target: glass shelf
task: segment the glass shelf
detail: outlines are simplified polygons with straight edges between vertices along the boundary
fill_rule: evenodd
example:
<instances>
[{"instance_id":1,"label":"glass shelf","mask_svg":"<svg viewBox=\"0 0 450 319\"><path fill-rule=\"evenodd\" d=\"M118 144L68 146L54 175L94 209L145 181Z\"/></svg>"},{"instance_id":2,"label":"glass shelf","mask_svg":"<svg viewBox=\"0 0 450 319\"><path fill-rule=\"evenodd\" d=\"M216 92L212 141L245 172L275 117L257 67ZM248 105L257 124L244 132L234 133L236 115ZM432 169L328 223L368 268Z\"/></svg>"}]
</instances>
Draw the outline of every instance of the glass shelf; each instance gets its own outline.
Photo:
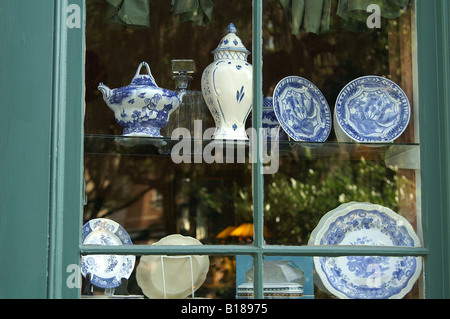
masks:
<instances>
[{"instance_id":1,"label":"glass shelf","mask_svg":"<svg viewBox=\"0 0 450 319\"><path fill-rule=\"evenodd\" d=\"M406 169L420 169L420 145L413 143L393 143L373 144L329 141L322 143L315 143L288 141L270 142L263 149L263 154L273 156L274 152L278 152L280 158L286 158L291 157L310 160L328 158L347 160L384 160L387 166ZM85 154L104 154L138 156L171 156L171 151L176 147L180 155L189 156L206 156L223 152L224 158L236 158L240 156L247 158L252 152L249 141L230 141L218 142L214 140L205 140L193 139L187 140L164 138L132 137L126 137L115 135L104 135L86 134L85 139Z\"/></svg>"}]
</instances>

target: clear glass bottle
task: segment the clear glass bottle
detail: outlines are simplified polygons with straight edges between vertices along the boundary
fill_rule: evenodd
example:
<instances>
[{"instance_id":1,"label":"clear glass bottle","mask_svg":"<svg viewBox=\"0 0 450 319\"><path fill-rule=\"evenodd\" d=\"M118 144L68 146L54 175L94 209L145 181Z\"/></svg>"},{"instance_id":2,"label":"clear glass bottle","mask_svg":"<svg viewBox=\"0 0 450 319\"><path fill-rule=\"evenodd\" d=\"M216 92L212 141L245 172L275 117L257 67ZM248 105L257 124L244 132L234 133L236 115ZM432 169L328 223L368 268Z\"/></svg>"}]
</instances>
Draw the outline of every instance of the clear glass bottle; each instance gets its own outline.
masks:
<instances>
[{"instance_id":1,"label":"clear glass bottle","mask_svg":"<svg viewBox=\"0 0 450 319\"><path fill-rule=\"evenodd\" d=\"M184 128L188 130L191 138L197 138L201 139L205 130L210 127L214 127L214 123L205 102L201 91L195 91L190 89L190 83L193 78L190 74L193 74L195 69L195 61L186 59L176 60L172 60L172 71L174 75L173 79L175 80L176 86L175 91L178 95L181 90L186 92L183 97L182 102L179 108L171 114L170 120L166 128L164 137L171 138L173 131L177 128ZM180 137L177 134L175 138Z\"/></svg>"}]
</instances>

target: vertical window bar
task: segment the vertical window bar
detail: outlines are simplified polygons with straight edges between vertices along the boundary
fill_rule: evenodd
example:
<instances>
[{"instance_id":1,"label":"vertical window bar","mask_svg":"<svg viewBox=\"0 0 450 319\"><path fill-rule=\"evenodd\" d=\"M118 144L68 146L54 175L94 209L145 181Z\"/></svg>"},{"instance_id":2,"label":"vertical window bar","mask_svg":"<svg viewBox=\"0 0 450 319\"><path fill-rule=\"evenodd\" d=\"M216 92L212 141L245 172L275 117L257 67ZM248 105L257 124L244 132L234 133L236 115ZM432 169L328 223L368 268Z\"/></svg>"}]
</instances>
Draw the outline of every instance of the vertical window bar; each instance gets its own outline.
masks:
<instances>
[{"instance_id":1,"label":"vertical window bar","mask_svg":"<svg viewBox=\"0 0 450 319\"><path fill-rule=\"evenodd\" d=\"M262 87L262 0L253 0L253 30L252 53L253 57L252 61L253 67L253 124L256 131L256 145L253 145L254 154L256 158L253 162L253 197L254 239L254 243L257 247L262 248L264 242L263 231L263 168L260 154L262 154L262 144L260 130L262 123L262 106L263 102ZM263 257L261 252L253 256L254 262L254 299L263 299Z\"/></svg>"},{"instance_id":2,"label":"vertical window bar","mask_svg":"<svg viewBox=\"0 0 450 319\"><path fill-rule=\"evenodd\" d=\"M65 128L64 121L65 117L66 81L67 33L65 21L65 17L67 5L67 0L55 2L54 13L55 18L54 23L54 64L53 68L54 76L53 92L52 139L51 185L50 214L49 220L50 224L49 247L48 297L52 299L61 298L63 285L63 263L62 259L63 253L63 217L62 215L64 203L64 164L65 160L63 151L57 151L64 149L65 139Z\"/></svg>"}]
</instances>

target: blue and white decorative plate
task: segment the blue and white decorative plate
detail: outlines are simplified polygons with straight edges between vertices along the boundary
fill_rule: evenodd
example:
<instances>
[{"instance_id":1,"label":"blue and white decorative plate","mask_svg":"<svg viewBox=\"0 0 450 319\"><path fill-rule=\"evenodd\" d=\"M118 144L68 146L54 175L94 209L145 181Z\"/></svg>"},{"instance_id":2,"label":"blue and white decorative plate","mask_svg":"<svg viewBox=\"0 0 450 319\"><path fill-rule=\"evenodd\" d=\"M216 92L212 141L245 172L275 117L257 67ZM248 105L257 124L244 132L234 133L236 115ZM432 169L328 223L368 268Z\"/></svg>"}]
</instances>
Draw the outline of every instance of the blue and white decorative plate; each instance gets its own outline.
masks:
<instances>
[{"instance_id":1,"label":"blue and white decorative plate","mask_svg":"<svg viewBox=\"0 0 450 319\"><path fill-rule=\"evenodd\" d=\"M123 255L87 255L82 257L81 262L81 272L84 277L90 275L90 282L94 285L100 288L114 288L120 286L122 278L128 279L134 269L135 259L134 255L127 256ZM104 245L108 246L119 245L133 245L130 237L123 227L117 223L108 219L99 218L88 221L83 227L82 241L84 245Z\"/></svg>"},{"instance_id":2,"label":"blue and white decorative plate","mask_svg":"<svg viewBox=\"0 0 450 319\"><path fill-rule=\"evenodd\" d=\"M358 142L369 143L375 143L392 142L402 134L409 123L410 117L410 103L405 93L397 84L390 80L379 76L366 76L355 79L343 88L338 96L335 107L336 122L345 134L353 140Z\"/></svg>"},{"instance_id":3,"label":"blue and white decorative plate","mask_svg":"<svg viewBox=\"0 0 450 319\"><path fill-rule=\"evenodd\" d=\"M296 76L289 76L280 81L275 88L273 95L273 108L280 124L284 131L295 141L316 142L324 142L329 136L331 129L331 113L327 102L325 98L318 88L311 82L303 78Z\"/></svg>"},{"instance_id":4,"label":"blue and white decorative plate","mask_svg":"<svg viewBox=\"0 0 450 319\"><path fill-rule=\"evenodd\" d=\"M349 299L396 299L404 297L412 288L422 271L422 259L418 257L355 256L347 256L343 257L314 257L314 264L318 279L317 286L323 290L334 295L339 298ZM308 245L343 245L374 246L397 246L420 247L420 242L411 225L406 219L385 207L369 203L352 202L340 206L326 214L313 232L309 241Z\"/></svg>"}]
</instances>

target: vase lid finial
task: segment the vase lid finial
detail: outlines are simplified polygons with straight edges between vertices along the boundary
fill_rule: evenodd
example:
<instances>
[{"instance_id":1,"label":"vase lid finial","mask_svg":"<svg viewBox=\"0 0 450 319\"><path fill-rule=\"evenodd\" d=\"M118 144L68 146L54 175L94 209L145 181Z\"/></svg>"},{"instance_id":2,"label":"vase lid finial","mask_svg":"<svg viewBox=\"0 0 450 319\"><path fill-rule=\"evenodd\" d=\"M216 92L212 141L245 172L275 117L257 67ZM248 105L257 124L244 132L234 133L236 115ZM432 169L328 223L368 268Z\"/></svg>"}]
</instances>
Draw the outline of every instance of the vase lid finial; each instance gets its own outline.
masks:
<instances>
[{"instance_id":1,"label":"vase lid finial","mask_svg":"<svg viewBox=\"0 0 450 319\"><path fill-rule=\"evenodd\" d=\"M237 30L234 24L232 23L230 23L227 28L227 32L230 33L237 33Z\"/></svg>"},{"instance_id":2,"label":"vase lid finial","mask_svg":"<svg viewBox=\"0 0 450 319\"><path fill-rule=\"evenodd\" d=\"M211 52L214 54L219 51L230 51L241 52L247 55L251 52L247 50L242 42L242 41L236 34L237 30L234 24L233 23L229 23L227 30L228 33L223 37L216 49ZM246 59L246 57L243 58Z\"/></svg>"}]
</instances>

